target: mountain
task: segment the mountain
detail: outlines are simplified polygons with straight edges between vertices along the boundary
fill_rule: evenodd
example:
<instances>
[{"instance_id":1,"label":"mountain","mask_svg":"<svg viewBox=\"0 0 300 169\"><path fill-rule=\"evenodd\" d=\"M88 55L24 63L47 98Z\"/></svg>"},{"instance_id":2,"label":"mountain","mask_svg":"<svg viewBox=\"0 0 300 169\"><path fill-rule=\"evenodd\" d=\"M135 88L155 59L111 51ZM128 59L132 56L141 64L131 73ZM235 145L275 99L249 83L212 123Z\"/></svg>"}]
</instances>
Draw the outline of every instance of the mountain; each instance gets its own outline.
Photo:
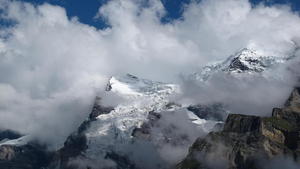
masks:
<instances>
[{"instance_id":1,"label":"mountain","mask_svg":"<svg viewBox=\"0 0 300 169\"><path fill-rule=\"evenodd\" d=\"M298 119L299 105L299 89L295 90L287 102L286 107L279 109L274 109L272 117L263 117L231 114L222 103L183 105L178 104L172 98L182 92L179 85L159 82L140 78L130 74L122 76L113 76L109 79L104 94L96 97L92 110L86 120L66 140L63 147L54 152L48 152L47 147L29 139L29 137L12 131L0 131L0 168L27 169L38 169L42 168L53 169L96 169L100 167L106 169L141 169L200 168L210 168L210 163L203 162L203 158L209 162L210 158L215 156L214 152L218 152L217 157L228 163L231 169L245 169L249 166L256 169L252 157L254 152L262 151L265 159L271 159L273 155L282 155L291 154L298 158L298 140L297 136L299 123ZM224 61L205 66L199 71L189 76L201 83L207 80L216 73L223 72L234 76L238 74L259 74L281 63L288 61L293 55L285 57L265 55L252 49L244 48ZM110 98L115 102L114 106L105 104L105 99Z\"/></svg>"},{"instance_id":2,"label":"mountain","mask_svg":"<svg viewBox=\"0 0 300 169\"><path fill-rule=\"evenodd\" d=\"M175 84L168 84L140 78L133 75L128 74L124 76L111 77L106 88L106 92L115 94L124 100L114 107L106 107L102 105L100 96L96 101L92 112L88 120L84 122L77 132L70 136L63 147L60 152L62 158L60 162L62 168L66 168L70 167L70 159L79 159L84 161L88 160L90 165L97 162L98 158L110 161L104 163L109 163L108 169L111 161L115 168L121 169L132 168L144 168L138 163L147 163L147 160L137 161L134 157L136 153L138 154L145 150L139 148L141 141L145 147L150 145L157 156L161 156L160 152L167 144L175 147L179 145L187 149L192 142L198 137L202 138L206 133L213 131L218 131L223 128L222 122L228 117L228 112L223 108L222 104L202 105L187 105L187 107L171 102L169 98L176 94L181 92L179 86ZM252 49L245 48L230 57L224 61L204 67L201 71L192 75L197 79L201 81L206 81L213 73L222 72L233 74L245 73L249 74L254 73L260 73L272 67L285 62L292 58L293 56L284 57L264 55ZM156 157L153 164L147 164L153 168L170 168L176 160L180 160L184 157L178 157L167 165L163 166L167 157ZM188 134L189 130L175 131L184 126L180 123L183 123L190 130L197 128L193 134ZM174 124L175 118L171 124L169 121L173 117L180 118L180 122ZM128 152L128 147L136 147L136 150ZM71 162L73 169L75 164Z\"/></svg>"},{"instance_id":3,"label":"mountain","mask_svg":"<svg viewBox=\"0 0 300 169\"><path fill-rule=\"evenodd\" d=\"M91 126L84 132L88 141L87 148L84 154L90 158L96 158L100 156L104 157L108 151L117 151L118 145L119 144L129 143L131 140L131 136L134 129L141 126L146 121L150 111L160 112L171 108L176 109L176 107L167 107L168 103L168 96L169 96L177 91L177 86L172 84L166 84L138 78L131 75L127 75L124 77L112 77L109 82L110 89L109 91L115 93L121 97L130 100L116 106L112 111L107 114L102 114L96 117L96 121L91 124Z\"/></svg>"},{"instance_id":4,"label":"mountain","mask_svg":"<svg viewBox=\"0 0 300 169\"><path fill-rule=\"evenodd\" d=\"M209 64L205 66L195 73L191 74L189 78L195 79L201 82L203 82L207 80L214 74L220 72L228 73L232 74L243 73L260 73L268 69L281 63L283 63L295 57L294 52L293 52L287 56L275 56L265 55L265 54L254 49L246 48L241 49L241 50L230 56L226 59L225 60Z\"/></svg>"},{"instance_id":5,"label":"mountain","mask_svg":"<svg viewBox=\"0 0 300 169\"><path fill-rule=\"evenodd\" d=\"M274 108L271 117L264 117L235 114L230 114L225 123L223 130L209 133L206 137L197 139L191 147L187 156L177 167L179 169L237 169L260 169L267 168L271 160L279 156L288 157L299 163L294 165L300 166L300 88L295 88L288 100L284 108ZM284 166L288 168L290 166Z\"/></svg>"},{"instance_id":6,"label":"mountain","mask_svg":"<svg viewBox=\"0 0 300 169\"><path fill-rule=\"evenodd\" d=\"M207 120L201 119L195 115L185 107L169 101L169 97L180 92L179 86L172 84L167 84L139 78L132 75L128 74L120 77L111 77L106 88L106 93L112 93L126 101L120 103L115 107L106 107L102 105L100 97L97 97L92 111L88 119L79 127L78 131L72 134L66 141L64 146L59 152L52 166L59 166L63 169L68 168L75 168L75 164L70 164L74 158L83 160L84 161L89 160L91 165L102 159L112 161L119 169L132 168L142 168L141 162L131 157L144 151L142 147L138 148L141 144L154 149L147 153L160 154L160 150L169 146L180 149L183 147L185 152L192 143L200 134L193 133L191 136L187 134L188 130L206 134L212 130L218 122L214 120ZM152 164L157 168L162 168L166 157L160 157L157 154L157 163ZM126 149L131 146L137 147L135 152L130 152ZM177 157L176 161L181 159L185 156ZM181 122L176 124L176 118Z\"/></svg>"},{"instance_id":7,"label":"mountain","mask_svg":"<svg viewBox=\"0 0 300 169\"><path fill-rule=\"evenodd\" d=\"M28 136L23 136L19 133L11 130L1 130L0 133L0 168L3 169L39 169L47 167L52 162L53 153L48 151L46 146L42 145L37 142L29 140Z\"/></svg>"}]
</instances>

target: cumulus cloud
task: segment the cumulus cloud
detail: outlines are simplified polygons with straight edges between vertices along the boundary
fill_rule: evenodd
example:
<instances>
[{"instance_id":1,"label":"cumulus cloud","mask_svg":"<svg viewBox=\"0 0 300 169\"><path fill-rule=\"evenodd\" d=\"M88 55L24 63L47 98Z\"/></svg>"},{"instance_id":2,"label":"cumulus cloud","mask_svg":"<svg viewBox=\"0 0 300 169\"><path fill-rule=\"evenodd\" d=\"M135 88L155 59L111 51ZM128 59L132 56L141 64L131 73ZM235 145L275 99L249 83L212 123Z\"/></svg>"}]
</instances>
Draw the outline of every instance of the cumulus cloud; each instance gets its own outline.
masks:
<instances>
[{"instance_id":1,"label":"cumulus cloud","mask_svg":"<svg viewBox=\"0 0 300 169\"><path fill-rule=\"evenodd\" d=\"M18 2L4 1L0 6L6 8L3 17L14 20L17 24L3 33L11 34L8 39L1 39L1 51L0 72L1 80L0 84L1 92L1 127L14 129L33 136L37 136L44 141L51 142L62 142L65 137L78 126L87 115L90 108L93 102L93 98L98 88L102 88L102 85L106 83L107 79L105 75L108 66L102 57L95 57L102 53L101 46L101 38L94 38L99 36L99 32L93 28L79 23L75 20L68 20L64 8L53 6L47 4L35 7L30 4Z\"/></svg>"},{"instance_id":2,"label":"cumulus cloud","mask_svg":"<svg viewBox=\"0 0 300 169\"><path fill-rule=\"evenodd\" d=\"M132 73L145 78L164 81L177 81L177 74L194 72L200 67L212 61L223 59L243 47L252 47L267 53L279 56L286 55L295 47L295 39L299 39L300 31L300 20L298 15L292 12L288 6L279 6L267 7L262 4L254 7L246 0L204 0L200 2L193 2L185 7L182 19L166 23L161 23L161 19L166 13L160 1L156 0L147 1L147 5L141 0L112 0L100 8L96 16L105 18L110 27L100 30L88 25L82 24L76 18L68 18L65 11L62 7L45 4L37 6L27 3L16 1L0 0L1 18L12 21L13 25L6 28L1 28L0 37L0 127L14 129L34 136L49 143L58 142L62 143L65 138L88 114L96 93L104 89L108 78L112 75ZM270 89L269 94L283 97L292 85L269 83ZM231 85L231 80L225 80L223 87L215 82L209 90L218 91L226 86L232 86L240 87L238 81ZM242 103L252 101L254 105L262 100L266 100L265 96L257 99L254 91L249 99L242 99ZM261 87L264 83L254 84L250 81L247 89L258 88L257 93L266 89ZM234 99L228 99L233 103L238 101L248 93L244 93ZM280 88L285 87L282 92L272 93ZM230 94L221 92L223 96ZM227 98L219 96L223 99Z\"/></svg>"}]
</instances>

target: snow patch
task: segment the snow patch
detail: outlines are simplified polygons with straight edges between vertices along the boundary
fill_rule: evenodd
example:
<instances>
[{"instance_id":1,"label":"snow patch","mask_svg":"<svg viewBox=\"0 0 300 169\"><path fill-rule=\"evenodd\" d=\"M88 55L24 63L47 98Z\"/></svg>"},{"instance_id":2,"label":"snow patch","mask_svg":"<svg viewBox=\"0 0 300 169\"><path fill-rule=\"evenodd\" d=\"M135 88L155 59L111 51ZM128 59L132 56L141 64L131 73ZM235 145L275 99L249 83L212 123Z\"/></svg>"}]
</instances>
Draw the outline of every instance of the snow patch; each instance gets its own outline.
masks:
<instances>
[{"instance_id":1,"label":"snow patch","mask_svg":"<svg viewBox=\"0 0 300 169\"><path fill-rule=\"evenodd\" d=\"M28 136L24 136L22 137L21 137L17 139L7 140L2 140L4 141L0 142L0 146L7 145L17 146L21 146L25 145L30 141L30 137Z\"/></svg>"}]
</instances>

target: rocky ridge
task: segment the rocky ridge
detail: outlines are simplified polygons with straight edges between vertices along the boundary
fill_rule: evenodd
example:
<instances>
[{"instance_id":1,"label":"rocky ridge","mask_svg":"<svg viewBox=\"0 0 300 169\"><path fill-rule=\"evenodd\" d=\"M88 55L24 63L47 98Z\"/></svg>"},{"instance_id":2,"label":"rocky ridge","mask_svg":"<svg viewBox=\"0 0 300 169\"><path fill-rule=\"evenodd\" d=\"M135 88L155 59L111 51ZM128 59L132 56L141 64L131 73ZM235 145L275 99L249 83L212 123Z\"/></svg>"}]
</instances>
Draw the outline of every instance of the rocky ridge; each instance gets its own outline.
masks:
<instances>
[{"instance_id":1,"label":"rocky ridge","mask_svg":"<svg viewBox=\"0 0 300 169\"><path fill-rule=\"evenodd\" d=\"M48 167L48 166L51 162L52 161L53 153L48 151L46 146L34 141L27 142L25 137L16 132L9 130L2 130L0 134L2 138L0 145L0 168L3 169L40 169Z\"/></svg>"},{"instance_id":2,"label":"rocky ridge","mask_svg":"<svg viewBox=\"0 0 300 169\"><path fill-rule=\"evenodd\" d=\"M209 133L205 138L198 138L190 148L188 156L183 161L177 165L177 169L262 169L265 162L279 156L285 156L292 159L300 165L300 88L295 88L286 103L284 108L274 108L271 117L264 117L235 114L229 114L222 131Z\"/></svg>"}]
</instances>

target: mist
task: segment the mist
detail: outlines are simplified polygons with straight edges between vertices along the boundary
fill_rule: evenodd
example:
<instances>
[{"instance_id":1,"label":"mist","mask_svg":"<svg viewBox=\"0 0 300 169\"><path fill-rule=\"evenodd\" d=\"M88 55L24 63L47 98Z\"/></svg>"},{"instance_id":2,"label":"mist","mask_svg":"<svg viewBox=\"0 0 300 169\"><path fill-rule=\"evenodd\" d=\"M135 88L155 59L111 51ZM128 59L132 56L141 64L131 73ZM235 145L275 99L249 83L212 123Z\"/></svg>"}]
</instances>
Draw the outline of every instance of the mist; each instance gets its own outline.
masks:
<instances>
[{"instance_id":1,"label":"mist","mask_svg":"<svg viewBox=\"0 0 300 169\"><path fill-rule=\"evenodd\" d=\"M82 23L75 17L68 19L65 8L48 4L36 5L19 1L0 0L1 19L9 21L12 25L0 27L0 127L16 130L29 135L51 145L55 144L61 145L67 136L89 115L96 93L102 93L110 76L131 73L141 77L164 82L180 83L186 93L181 96L180 101L191 100L191 103L225 102L233 112L263 114L270 111L271 106L280 106L284 102L292 88L297 83L298 71L297 66L286 66L270 70L266 75L279 77L268 80L254 76L249 79L234 79L228 76L216 75L206 84L195 84L183 81L178 75L193 73L203 66L213 61L222 60L244 47L251 47L270 55L285 56L295 48L295 39L299 39L300 31L300 21L299 14L295 13L287 5L266 6L262 4L255 6L251 5L247 0L204 0L200 2L193 2L183 7L184 12L182 18L163 24L160 19L167 13L159 0L149 0L145 6L142 0L113 0L100 7L98 13L95 13L95 19L100 17L105 19L110 27L99 29Z\"/></svg>"}]
</instances>

